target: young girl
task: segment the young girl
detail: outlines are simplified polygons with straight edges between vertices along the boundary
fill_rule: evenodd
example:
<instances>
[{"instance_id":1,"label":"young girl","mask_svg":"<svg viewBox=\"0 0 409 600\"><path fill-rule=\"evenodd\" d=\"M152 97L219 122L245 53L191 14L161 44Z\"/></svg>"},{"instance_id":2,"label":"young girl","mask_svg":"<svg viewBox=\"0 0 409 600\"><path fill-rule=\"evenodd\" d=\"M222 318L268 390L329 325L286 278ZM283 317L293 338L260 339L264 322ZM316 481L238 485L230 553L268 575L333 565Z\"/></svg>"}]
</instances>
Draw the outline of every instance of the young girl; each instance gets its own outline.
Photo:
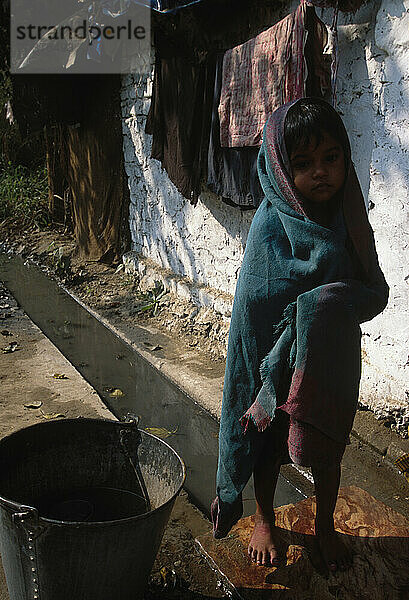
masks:
<instances>
[{"instance_id":1,"label":"young girl","mask_svg":"<svg viewBox=\"0 0 409 600\"><path fill-rule=\"evenodd\" d=\"M378 264L373 235L352 161L348 136L338 113L322 99L305 98L285 105L274 112L266 124L258 160L258 172L265 196L252 221L235 294L229 337L220 429L217 495L211 508L215 538L223 538L242 515L242 490L253 472L257 507L249 554L257 564L280 565L274 518L273 497L281 464L291 462L312 468L316 497L315 539L324 564L331 570L348 568L352 560L334 529L333 515L340 482L340 464L351 430L358 400L360 373L360 323L371 319L383 310L387 303L388 287Z\"/></svg>"}]
</instances>

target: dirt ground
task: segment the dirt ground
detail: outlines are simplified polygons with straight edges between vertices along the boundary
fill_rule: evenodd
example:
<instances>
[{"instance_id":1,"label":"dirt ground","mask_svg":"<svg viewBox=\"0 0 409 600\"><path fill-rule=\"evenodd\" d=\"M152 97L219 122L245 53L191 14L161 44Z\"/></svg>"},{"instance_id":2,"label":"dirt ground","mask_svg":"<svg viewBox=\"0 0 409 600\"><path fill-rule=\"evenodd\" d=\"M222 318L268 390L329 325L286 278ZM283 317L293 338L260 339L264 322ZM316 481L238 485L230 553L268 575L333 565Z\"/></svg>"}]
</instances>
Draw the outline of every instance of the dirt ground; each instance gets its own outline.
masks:
<instances>
[{"instance_id":1,"label":"dirt ground","mask_svg":"<svg viewBox=\"0 0 409 600\"><path fill-rule=\"evenodd\" d=\"M98 395L56 348L28 318L5 287L0 285L0 438L16 430L49 419L84 417L114 418L103 404ZM186 492L182 491L176 502L153 569L145 597L146 600L167 599L195 600L225 597L218 587L217 578L199 555L194 544L194 538L210 529L210 524L189 501ZM9 600L2 569L0 569L0 600Z\"/></svg>"}]
</instances>

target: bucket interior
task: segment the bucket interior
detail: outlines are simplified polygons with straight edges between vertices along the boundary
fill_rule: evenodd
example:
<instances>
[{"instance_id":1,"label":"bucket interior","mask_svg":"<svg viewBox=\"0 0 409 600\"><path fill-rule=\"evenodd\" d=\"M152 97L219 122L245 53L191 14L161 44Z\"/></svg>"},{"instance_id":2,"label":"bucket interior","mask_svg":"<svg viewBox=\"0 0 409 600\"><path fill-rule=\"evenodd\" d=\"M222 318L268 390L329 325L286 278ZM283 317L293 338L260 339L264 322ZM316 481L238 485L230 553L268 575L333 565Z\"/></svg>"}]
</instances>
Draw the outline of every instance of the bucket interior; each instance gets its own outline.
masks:
<instances>
[{"instance_id":1,"label":"bucket interior","mask_svg":"<svg viewBox=\"0 0 409 600\"><path fill-rule=\"evenodd\" d=\"M164 442L145 432L119 422L94 419L65 419L36 425L20 430L0 441L0 497L37 508L40 517L66 522L94 522L113 521L141 515L162 506L176 495L184 481L184 466L178 455Z\"/></svg>"}]
</instances>

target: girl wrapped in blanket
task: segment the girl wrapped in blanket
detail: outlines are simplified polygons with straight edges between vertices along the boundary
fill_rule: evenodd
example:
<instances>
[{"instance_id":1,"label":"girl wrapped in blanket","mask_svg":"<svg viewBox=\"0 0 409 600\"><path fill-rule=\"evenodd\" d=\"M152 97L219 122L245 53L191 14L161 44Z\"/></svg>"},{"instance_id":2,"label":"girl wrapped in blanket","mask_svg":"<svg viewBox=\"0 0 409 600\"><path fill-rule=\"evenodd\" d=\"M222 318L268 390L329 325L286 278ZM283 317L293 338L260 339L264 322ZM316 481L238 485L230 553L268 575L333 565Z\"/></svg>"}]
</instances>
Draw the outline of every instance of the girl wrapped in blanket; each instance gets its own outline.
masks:
<instances>
[{"instance_id":1,"label":"girl wrapped in blanket","mask_svg":"<svg viewBox=\"0 0 409 600\"><path fill-rule=\"evenodd\" d=\"M257 509L248 555L258 564L278 566L282 558L279 553L273 507L274 493L281 464L292 463L312 468L316 496L315 545L327 570L346 569L353 560L335 531L333 516L340 483L340 465L349 437L357 407L361 369L360 323L371 319L385 308L389 289L379 266L372 231L353 164L347 132L337 112L324 99L304 98L282 106L273 113L265 125L258 161L258 173L265 196L252 221L235 294L229 336L219 440L217 495L211 506L214 537L224 538L242 515L242 490L253 473Z\"/></svg>"}]
</instances>

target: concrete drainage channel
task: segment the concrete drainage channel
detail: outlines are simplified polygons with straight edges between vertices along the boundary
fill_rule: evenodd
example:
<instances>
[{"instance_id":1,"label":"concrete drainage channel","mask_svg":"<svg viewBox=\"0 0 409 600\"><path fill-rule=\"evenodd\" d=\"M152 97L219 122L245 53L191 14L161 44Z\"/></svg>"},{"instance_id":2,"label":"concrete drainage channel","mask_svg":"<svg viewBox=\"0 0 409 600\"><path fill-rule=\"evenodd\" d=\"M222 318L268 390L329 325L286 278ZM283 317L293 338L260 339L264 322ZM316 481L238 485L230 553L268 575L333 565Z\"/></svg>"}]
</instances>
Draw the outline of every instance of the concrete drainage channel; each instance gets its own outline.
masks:
<instances>
[{"instance_id":1,"label":"concrete drainage channel","mask_svg":"<svg viewBox=\"0 0 409 600\"><path fill-rule=\"evenodd\" d=\"M139 427L152 432L171 433L165 440L183 457L187 469L186 490L192 502L208 516L208 510L214 494L218 444L218 422L216 416L205 409L170 377L161 371L154 359L150 361L143 347L129 337L125 339L117 332L55 282L51 280L33 263L25 262L18 256L0 254L0 278L22 308L32 320L97 392L106 406L119 419L129 412L140 417ZM299 502L308 492L303 487L307 480L293 481L284 474L280 479L276 500L277 505ZM254 511L253 490L250 484L245 491L245 515Z\"/></svg>"}]
</instances>

